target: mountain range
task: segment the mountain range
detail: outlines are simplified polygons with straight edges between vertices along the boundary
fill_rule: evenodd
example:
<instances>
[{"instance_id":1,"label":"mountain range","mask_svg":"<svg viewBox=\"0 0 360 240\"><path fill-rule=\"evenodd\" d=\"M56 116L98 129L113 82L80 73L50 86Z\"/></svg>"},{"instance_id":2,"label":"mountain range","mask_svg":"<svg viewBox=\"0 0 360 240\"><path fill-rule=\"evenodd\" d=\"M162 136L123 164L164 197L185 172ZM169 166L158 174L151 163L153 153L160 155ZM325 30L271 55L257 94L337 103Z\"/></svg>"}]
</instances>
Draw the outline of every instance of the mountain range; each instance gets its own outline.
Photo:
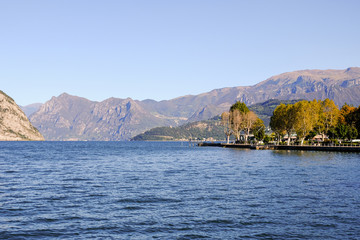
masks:
<instances>
[{"instance_id":1,"label":"mountain range","mask_svg":"<svg viewBox=\"0 0 360 240\"><path fill-rule=\"evenodd\" d=\"M329 98L334 100L338 106L342 106L345 102L356 106L360 104L360 68L353 67L343 70L304 70L280 74L272 77L253 86L224 88L197 95L188 95L169 100L160 101L148 100L138 101L130 98L124 99L110 98L101 102L97 102L64 93L57 97L54 97L41 106L39 110L30 116L30 120L39 130L47 140L128 140L132 137L152 128L162 126L177 126L189 122L208 119L225 111L236 101L241 101L249 105L262 102L271 99L287 100L296 99L304 99L308 100Z\"/></svg>"}]
</instances>

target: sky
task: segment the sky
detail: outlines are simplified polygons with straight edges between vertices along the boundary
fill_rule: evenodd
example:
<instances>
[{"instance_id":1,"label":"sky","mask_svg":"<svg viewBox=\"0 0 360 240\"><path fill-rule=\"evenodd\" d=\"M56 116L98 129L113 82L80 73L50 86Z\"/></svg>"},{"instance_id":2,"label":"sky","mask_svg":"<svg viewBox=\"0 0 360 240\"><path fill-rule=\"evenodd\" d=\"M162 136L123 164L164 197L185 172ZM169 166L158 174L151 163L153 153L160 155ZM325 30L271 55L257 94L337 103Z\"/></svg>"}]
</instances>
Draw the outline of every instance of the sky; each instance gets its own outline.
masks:
<instances>
[{"instance_id":1,"label":"sky","mask_svg":"<svg viewBox=\"0 0 360 240\"><path fill-rule=\"evenodd\" d=\"M12 97L18 104L23 106L34 103L43 103L64 92L96 101L101 101L111 97L124 98L166 100L189 94L194 95L225 87L248 86L258 83L274 75L304 69L343 69L360 66L360 1L356 0L160 0L9 0L0 0L0 89Z\"/></svg>"}]
</instances>

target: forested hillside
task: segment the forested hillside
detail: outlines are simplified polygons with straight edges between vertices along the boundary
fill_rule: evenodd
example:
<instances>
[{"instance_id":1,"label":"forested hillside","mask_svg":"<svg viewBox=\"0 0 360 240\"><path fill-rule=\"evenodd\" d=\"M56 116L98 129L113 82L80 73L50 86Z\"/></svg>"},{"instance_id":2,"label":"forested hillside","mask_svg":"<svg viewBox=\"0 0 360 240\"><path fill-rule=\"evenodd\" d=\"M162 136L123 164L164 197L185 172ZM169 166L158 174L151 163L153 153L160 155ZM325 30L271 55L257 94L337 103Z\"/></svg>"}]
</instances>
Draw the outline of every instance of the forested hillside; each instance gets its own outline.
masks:
<instances>
[{"instance_id":1,"label":"forested hillside","mask_svg":"<svg viewBox=\"0 0 360 240\"><path fill-rule=\"evenodd\" d=\"M166 141L182 140L186 141L190 139L203 140L210 140L214 139L219 140L224 140L225 136L220 121L218 117L205 121L201 121L190 123L177 127L160 127L154 128L142 134L138 135L131 140L136 141L155 141L159 140Z\"/></svg>"}]
</instances>

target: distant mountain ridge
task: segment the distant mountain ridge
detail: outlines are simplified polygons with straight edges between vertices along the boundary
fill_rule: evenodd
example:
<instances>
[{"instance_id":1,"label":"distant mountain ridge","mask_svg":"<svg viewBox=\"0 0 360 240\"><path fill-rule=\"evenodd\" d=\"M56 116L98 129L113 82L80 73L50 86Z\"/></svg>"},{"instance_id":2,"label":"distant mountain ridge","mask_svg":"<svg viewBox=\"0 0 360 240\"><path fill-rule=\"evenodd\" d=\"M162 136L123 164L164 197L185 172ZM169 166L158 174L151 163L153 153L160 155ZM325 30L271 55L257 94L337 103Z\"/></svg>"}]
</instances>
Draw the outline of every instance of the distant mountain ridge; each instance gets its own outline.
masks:
<instances>
[{"instance_id":1,"label":"distant mountain ridge","mask_svg":"<svg viewBox=\"0 0 360 240\"><path fill-rule=\"evenodd\" d=\"M353 67L345 70L304 70L281 74L270 78L254 86L254 90L259 94L260 98L269 98L285 100L296 99L304 99L308 100L319 99L323 100L327 98L332 99L338 106L342 106L346 101L348 104L359 105L360 103L360 67Z\"/></svg>"},{"instance_id":2,"label":"distant mountain ridge","mask_svg":"<svg viewBox=\"0 0 360 240\"><path fill-rule=\"evenodd\" d=\"M122 99L110 98L104 101L100 102L91 101L84 98L74 96L64 93L58 97L54 97L49 101L42 105L38 112L30 116L31 120L43 134L47 140L94 140L109 141L126 140L135 135L147 129L161 125L167 125L176 124L182 119L176 118L168 118L164 117L159 114L152 114L147 111L135 101L131 99Z\"/></svg>"},{"instance_id":3,"label":"distant mountain ridge","mask_svg":"<svg viewBox=\"0 0 360 240\"><path fill-rule=\"evenodd\" d=\"M30 116L31 122L37 127L47 140L127 140L138 134L155 127L166 126L178 126L187 122L205 120L228 110L235 101L241 101L249 105L266 101L270 99L288 100L297 99L311 100L316 99L324 100L326 98L333 99L338 106L342 106L345 102L356 106L360 104L360 68L353 67L343 70L304 70L285 73L271 77L253 86L224 88L197 95L189 95L169 100L160 101L148 100L140 101L129 98L125 99L111 98L101 102L96 102L66 94L55 97L41 106L40 110Z\"/></svg>"},{"instance_id":4,"label":"distant mountain ridge","mask_svg":"<svg viewBox=\"0 0 360 240\"><path fill-rule=\"evenodd\" d=\"M32 104L24 106L19 106L28 117L39 110L42 105L42 103L36 103Z\"/></svg>"}]
</instances>

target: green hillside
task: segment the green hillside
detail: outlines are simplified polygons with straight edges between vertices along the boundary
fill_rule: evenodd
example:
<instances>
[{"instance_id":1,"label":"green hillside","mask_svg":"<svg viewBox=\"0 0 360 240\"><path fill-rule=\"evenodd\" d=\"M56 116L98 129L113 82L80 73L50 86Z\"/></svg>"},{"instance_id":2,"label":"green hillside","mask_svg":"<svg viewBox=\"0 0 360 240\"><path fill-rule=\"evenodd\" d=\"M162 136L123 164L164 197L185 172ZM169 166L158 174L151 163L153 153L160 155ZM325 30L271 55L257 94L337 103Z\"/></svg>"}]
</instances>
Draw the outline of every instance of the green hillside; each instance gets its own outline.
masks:
<instances>
[{"instance_id":1,"label":"green hillside","mask_svg":"<svg viewBox=\"0 0 360 240\"><path fill-rule=\"evenodd\" d=\"M218 117L210 120L193 122L194 123L190 123L177 127L160 127L154 128L142 134L138 135L130 140L137 141L155 141L159 140L164 141L171 141L182 140L186 141L190 139L203 140L213 140L211 139L218 140L224 140L225 136L223 132L223 128L220 123L220 119Z\"/></svg>"}]
</instances>

